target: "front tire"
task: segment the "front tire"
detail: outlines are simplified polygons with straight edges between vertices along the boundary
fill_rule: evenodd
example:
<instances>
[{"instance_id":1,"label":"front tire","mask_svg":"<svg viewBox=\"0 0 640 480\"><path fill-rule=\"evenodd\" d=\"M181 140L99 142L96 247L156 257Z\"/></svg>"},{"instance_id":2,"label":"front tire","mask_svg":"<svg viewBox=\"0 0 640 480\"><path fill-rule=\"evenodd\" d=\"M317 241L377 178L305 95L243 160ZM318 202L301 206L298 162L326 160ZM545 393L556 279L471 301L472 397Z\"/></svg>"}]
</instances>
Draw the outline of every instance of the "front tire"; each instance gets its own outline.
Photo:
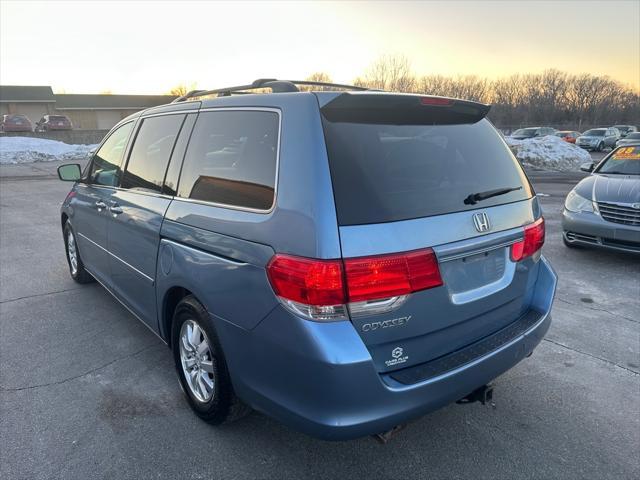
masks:
<instances>
[{"instance_id":1,"label":"front tire","mask_svg":"<svg viewBox=\"0 0 640 480\"><path fill-rule=\"evenodd\" d=\"M182 389L191 408L200 418L211 424L218 425L234 421L248 414L251 410L234 393L225 358L217 334L207 311L193 296L187 296L176 306L172 326L172 347L176 369Z\"/></svg>"},{"instance_id":2,"label":"front tire","mask_svg":"<svg viewBox=\"0 0 640 480\"><path fill-rule=\"evenodd\" d=\"M603 142L601 142L598 146L597 150L598 152L602 152L603 151L605 147Z\"/></svg>"},{"instance_id":3,"label":"front tire","mask_svg":"<svg viewBox=\"0 0 640 480\"><path fill-rule=\"evenodd\" d=\"M81 284L92 283L94 279L85 269L78 248L75 234L69 221L67 221L63 231L66 255L69 268L70 274L74 281Z\"/></svg>"}]
</instances>

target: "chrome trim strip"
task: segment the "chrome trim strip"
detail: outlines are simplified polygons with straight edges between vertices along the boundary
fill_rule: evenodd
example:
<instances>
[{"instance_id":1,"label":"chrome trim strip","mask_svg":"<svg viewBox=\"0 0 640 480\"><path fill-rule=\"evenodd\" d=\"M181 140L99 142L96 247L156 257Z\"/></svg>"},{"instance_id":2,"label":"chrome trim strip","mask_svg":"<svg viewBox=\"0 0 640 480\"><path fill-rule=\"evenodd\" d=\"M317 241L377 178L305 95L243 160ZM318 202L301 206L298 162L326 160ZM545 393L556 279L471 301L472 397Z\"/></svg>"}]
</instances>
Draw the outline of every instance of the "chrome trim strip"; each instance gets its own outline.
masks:
<instances>
[{"instance_id":1,"label":"chrome trim strip","mask_svg":"<svg viewBox=\"0 0 640 480\"><path fill-rule=\"evenodd\" d=\"M177 247L184 248L199 253L203 253L214 257L224 262L234 265L239 266L248 265L248 263L242 261L236 260L226 257L224 257L206 250L194 247L165 238L163 238L164 241Z\"/></svg>"},{"instance_id":2,"label":"chrome trim strip","mask_svg":"<svg viewBox=\"0 0 640 480\"><path fill-rule=\"evenodd\" d=\"M160 334L155 331L138 315L129 307L107 286L94 274L85 266L85 270L87 270L98 283L130 313L146 327L155 335L166 345L168 345L168 343Z\"/></svg>"},{"instance_id":3,"label":"chrome trim strip","mask_svg":"<svg viewBox=\"0 0 640 480\"><path fill-rule=\"evenodd\" d=\"M520 241L522 241L522 238L516 239L505 242L487 247L469 251L462 253L449 256L443 256L442 258L438 258L439 262L446 262L468 257L484 253L495 250L500 248L507 247Z\"/></svg>"},{"instance_id":4,"label":"chrome trim strip","mask_svg":"<svg viewBox=\"0 0 640 480\"><path fill-rule=\"evenodd\" d=\"M179 114L185 114L190 113L197 114L199 110L197 109L193 109L189 110L178 110L172 111L174 110L156 113L149 112L151 113L146 114L143 112L140 116L141 119L154 117L161 116Z\"/></svg>"},{"instance_id":5,"label":"chrome trim strip","mask_svg":"<svg viewBox=\"0 0 640 480\"><path fill-rule=\"evenodd\" d=\"M105 248L100 245L87 237L81 233L76 233L83 238L99 248L131 269L149 281L153 284L155 283L155 280L151 277L142 272L131 265Z\"/></svg>"}]
</instances>

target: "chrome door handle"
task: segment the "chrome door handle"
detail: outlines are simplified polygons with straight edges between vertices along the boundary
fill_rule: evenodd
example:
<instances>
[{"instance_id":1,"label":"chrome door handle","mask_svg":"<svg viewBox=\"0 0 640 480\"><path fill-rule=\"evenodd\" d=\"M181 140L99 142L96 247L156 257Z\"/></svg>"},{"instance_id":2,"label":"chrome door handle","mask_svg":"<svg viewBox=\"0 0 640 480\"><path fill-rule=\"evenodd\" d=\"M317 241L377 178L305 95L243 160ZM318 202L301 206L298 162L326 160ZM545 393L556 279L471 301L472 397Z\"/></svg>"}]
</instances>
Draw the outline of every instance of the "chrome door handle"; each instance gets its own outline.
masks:
<instances>
[{"instance_id":1,"label":"chrome door handle","mask_svg":"<svg viewBox=\"0 0 640 480\"><path fill-rule=\"evenodd\" d=\"M99 200L95 202L95 206L98 210L99 211L103 211L101 210L107 208L107 206L103 201Z\"/></svg>"},{"instance_id":2,"label":"chrome door handle","mask_svg":"<svg viewBox=\"0 0 640 480\"><path fill-rule=\"evenodd\" d=\"M117 205L112 205L114 206L109 207L109 211L115 216L119 214L123 213L123 211L121 207Z\"/></svg>"}]
</instances>

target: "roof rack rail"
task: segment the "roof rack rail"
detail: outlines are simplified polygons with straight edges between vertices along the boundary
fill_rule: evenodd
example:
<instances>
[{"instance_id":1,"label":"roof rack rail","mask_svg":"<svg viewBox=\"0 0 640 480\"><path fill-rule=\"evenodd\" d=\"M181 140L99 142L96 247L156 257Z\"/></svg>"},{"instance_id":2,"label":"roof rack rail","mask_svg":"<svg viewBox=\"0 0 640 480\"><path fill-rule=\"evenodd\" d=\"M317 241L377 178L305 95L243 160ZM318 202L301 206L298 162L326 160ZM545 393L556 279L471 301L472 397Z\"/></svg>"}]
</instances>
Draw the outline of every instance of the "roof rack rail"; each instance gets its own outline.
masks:
<instances>
[{"instance_id":1,"label":"roof rack rail","mask_svg":"<svg viewBox=\"0 0 640 480\"><path fill-rule=\"evenodd\" d=\"M247 90L251 90L263 88L271 88L273 93L292 92L296 92L300 91L297 85L314 86L331 87L341 89L347 89L359 91L370 90L369 88L337 83L309 81L307 80L300 81L296 80L281 80L267 78L259 79L247 85L234 86L210 90L192 90L170 102L175 103L182 102L194 97L204 96L216 94L219 96L229 96L232 94L247 94Z\"/></svg>"}]
</instances>

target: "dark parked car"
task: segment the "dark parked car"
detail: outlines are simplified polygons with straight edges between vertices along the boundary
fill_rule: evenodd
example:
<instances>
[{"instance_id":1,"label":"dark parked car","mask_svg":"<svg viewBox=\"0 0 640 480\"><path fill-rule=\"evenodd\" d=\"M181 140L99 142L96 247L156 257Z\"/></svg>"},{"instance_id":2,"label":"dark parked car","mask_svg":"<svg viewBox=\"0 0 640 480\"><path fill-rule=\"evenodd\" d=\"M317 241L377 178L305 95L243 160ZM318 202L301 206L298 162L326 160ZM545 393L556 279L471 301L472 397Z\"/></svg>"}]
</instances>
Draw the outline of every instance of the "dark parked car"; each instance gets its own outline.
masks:
<instances>
[{"instance_id":1,"label":"dark parked car","mask_svg":"<svg viewBox=\"0 0 640 480\"><path fill-rule=\"evenodd\" d=\"M6 114L1 117L0 123L0 132L23 132L32 131L33 127L31 122L27 116L20 114Z\"/></svg>"},{"instance_id":2,"label":"dark parked car","mask_svg":"<svg viewBox=\"0 0 640 480\"><path fill-rule=\"evenodd\" d=\"M36 123L35 132L43 132L57 130L71 130L73 127L71 121L67 116L63 115L45 115Z\"/></svg>"},{"instance_id":3,"label":"dark parked car","mask_svg":"<svg viewBox=\"0 0 640 480\"><path fill-rule=\"evenodd\" d=\"M249 85L192 93L169 105L149 109L126 118L111 130L82 174L77 164L59 167L59 178L76 182L63 202L60 219L71 276L80 284L96 279L172 349L176 370L190 407L204 420L216 424L232 420L253 407L310 434L329 439L351 438L382 432L459 399L485 401L492 392L488 383L529 356L549 327L557 276L541 253L545 232L541 207L523 170L486 117L488 105L448 98L376 92L350 87L351 91L300 92L294 81L258 80ZM277 93L247 94L260 87Z\"/></svg>"},{"instance_id":4,"label":"dark parked car","mask_svg":"<svg viewBox=\"0 0 640 480\"><path fill-rule=\"evenodd\" d=\"M585 164L580 168L584 171L593 171L592 175L582 180L566 197L562 220L564 242L568 246L592 246L629 252L640 253L640 146L628 146L615 149L596 166L592 163Z\"/></svg>"},{"instance_id":5,"label":"dark parked car","mask_svg":"<svg viewBox=\"0 0 640 480\"><path fill-rule=\"evenodd\" d=\"M621 137L625 137L631 133L637 132L638 130L636 126L628 125L617 125L613 126L619 130Z\"/></svg>"},{"instance_id":6,"label":"dark parked car","mask_svg":"<svg viewBox=\"0 0 640 480\"><path fill-rule=\"evenodd\" d=\"M510 137L517 140L521 140L552 135L556 134L556 129L549 127L529 127L516 130Z\"/></svg>"},{"instance_id":7,"label":"dark parked car","mask_svg":"<svg viewBox=\"0 0 640 480\"><path fill-rule=\"evenodd\" d=\"M597 128L588 130L576 139L576 145L588 150L597 151L601 151L607 148L615 148L617 142L620 137L620 133L616 128L611 127L607 128Z\"/></svg>"},{"instance_id":8,"label":"dark parked car","mask_svg":"<svg viewBox=\"0 0 640 480\"><path fill-rule=\"evenodd\" d=\"M569 143L576 143L576 139L581 135L580 132L574 131L559 131L554 134Z\"/></svg>"}]
</instances>

